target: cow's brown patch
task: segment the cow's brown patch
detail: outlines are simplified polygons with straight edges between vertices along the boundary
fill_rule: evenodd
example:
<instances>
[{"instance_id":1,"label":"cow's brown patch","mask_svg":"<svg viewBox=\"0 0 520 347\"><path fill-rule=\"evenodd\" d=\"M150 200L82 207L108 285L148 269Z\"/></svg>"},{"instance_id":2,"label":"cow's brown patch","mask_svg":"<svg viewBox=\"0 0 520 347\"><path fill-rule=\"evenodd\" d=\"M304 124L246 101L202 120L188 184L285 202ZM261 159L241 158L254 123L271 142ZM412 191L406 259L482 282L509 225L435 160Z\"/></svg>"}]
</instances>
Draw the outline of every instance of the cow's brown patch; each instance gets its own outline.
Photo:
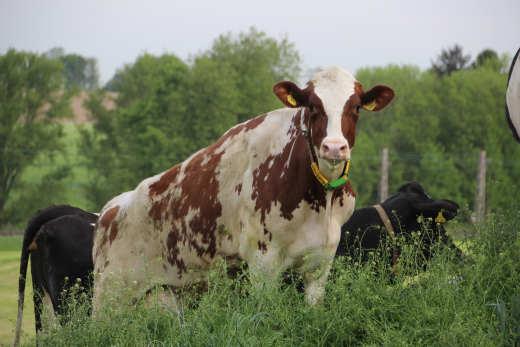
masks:
<instances>
[{"instance_id":1,"label":"cow's brown patch","mask_svg":"<svg viewBox=\"0 0 520 347\"><path fill-rule=\"evenodd\" d=\"M237 192L237 194L239 197L242 189L242 183L239 183L235 188L235 192Z\"/></svg>"},{"instance_id":2,"label":"cow's brown patch","mask_svg":"<svg viewBox=\"0 0 520 347\"><path fill-rule=\"evenodd\" d=\"M167 255L167 259L170 264L177 267L179 277L182 277L182 273L187 271L185 263L183 259L179 257L180 253L179 244L179 234L173 231L168 234L167 243L168 252Z\"/></svg>"},{"instance_id":3,"label":"cow's brown patch","mask_svg":"<svg viewBox=\"0 0 520 347\"><path fill-rule=\"evenodd\" d=\"M309 104L313 106L313 111L310 111L308 107L305 114L306 118L305 122L306 124L306 128L309 133L310 138L312 145L316 147L319 150L324 139L327 135L327 128L328 118L324 109L322 101L317 95L313 93L309 98ZM317 152L313 154L317 157Z\"/></svg>"},{"instance_id":4,"label":"cow's brown patch","mask_svg":"<svg viewBox=\"0 0 520 347\"><path fill-rule=\"evenodd\" d=\"M119 227L117 221L113 221L111 224L110 229L109 239L110 245L111 245L113 241L116 237L119 230Z\"/></svg>"},{"instance_id":5,"label":"cow's brown patch","mask_svg":"<svg viewBox=\"0 0 520 347\"><path fill-rule=\"evenodd\" d=\"M354 89L355 93L359 96L363 95L365 92L363 86L360 82L356 81L355 83L354 81Z\"/></svg>"},{"instance_id":6,"label":"cow's brown patch","mask_svg":"<svg viewBox=\"0 0 520 347\"><path fill-rule=\"evenodd\" d=\"M157 182L150 185L149 190L149 197L152 198L155 196L161 195L163 193L168 189L177 176L180 170L182 164L178 164L164 173Z\"/></svg>"},{"instance_id":7,"label":"cow's brown patch","mask_svg":"<svg viewBox=\"0 0 520 347\"><path fill-rule=\"evenodd\" d=\"M253 130L261 124L263 123L266 117L266 114L263 115L258 117L257 117L247 122L241 124L246 131L246 132L249 131Z\"/></svg>"},{"instance_id":8,"label":"cow's brown patch","mask_svg":"<svg viewBox=\"0 0 520 347\"><path fill-rule=\"evenodd\" d=\"M171 197L168 193L167 195L154 201L152 198L153 203L151 208L149 212L149 216L151 217L154 222L155 226L159 231L163 232L162 220L163 222L163 214L164 216L164 220L168 219L169 214L168 209L170 198Z\"/></svg>"},{"instance_id":9,"label":"cow's brown patch","mask_svg":"<svg viewBox=\"0 0 520 347\"><path fill-rule=\"evenodd\" d=\"M118 230L118 226L116 224L114 229L112 226L120 208L120 206L115 206L107 211L97 220L98 226L96 226L96 231L100 227L104 228L103 237L101 243L102 248L110 239L110 245L117 235ZM111 228L110 235L108 233L109 228L110 230Z\"/></svg>"},{"instance_id":10,"label":"cow's brown patch","mask_svg":"<svg viewBox=\"0 0 520 347\"><path fill-rule=\"evenodd\" d=\"M263 255L264 254L267 252L267 246L265 242L261 242L259 239L258 243L258 247L260 251L261 251Z\"/></svg>"},{"instance_id":11,"label":"cow's brown patch","mask_svg":"<svg viewBox=\"0 0 520 347\"><path fill-rule=\"evenodd\" d=\"M341 208L342 207L344 206L344 198L345 194L351 196L355 198L356 197L356 193L355 193L351 184L349 180L346 184L339 188L333 191L332 200L332 205L333 207L337 200Z\"/></svg>"},{"instance_id":12,"label":"cow's brown patch","mask_svg":"<svg viewBox=\"0 0 520 347\"><path fill-rule=\"evenodd\" d=\"M120 208L120 206L115 206L104 213L102 217L99 220L100 225L105 228L107 229L114 219L115 219Z\"/></svg>"},{"instance_id":13,"label":"cow's brown patch","mask_svg":"<svg viewBox=\"0 0 520 347\"><path fill-rule=\"evenodd\" d=\"M37 245L34 240L29 246L27 250L31 251L36 250L37 250Z\"/></svg>"},{"instance_id":14,"label":"cow's brown patch","mask_svg":"<svg viewBox=\"0 0 520 347\"><path fill-rule=\"evenodd\" d=\"M347 140L351 150L354 146L355 142L355 132L357 123L359 116L359 112L357 108L360 104L361 100L358 94L354 92L350 97L345 104L343 112L342 121L342 132L344 136Z\"/></svg>"},{"instance_id":15,"label":"cow's brown patch","mask_svg":"<svg viewBox=\"0 0 520 347\"><path fill-rule=\"evenodd\" d=\"M260 211L262 224L266 226L266 216L270 214L272 204L280 206L281 216L287 220L292 220L294 211L299 208L302 201L309 203L314 211L319 212L321 207L325 208L326 203L324 190L312 173L310 160L304 136L295 137L302 130L300 125L302 113L305 121L309 116L307 108L305 113L301 111L294 117L292 126L295 130L289 142L279 154L269 156L253 173L253 189L251 198L255 201L255 210ZM294 141L293 153L288 163L289 155Z\"/></svg>"},{"instance_id":16,"label":"cow's brown patch","mask_svg":"<svg viewBox=\"0 0 520 347\"><path fill-rule=\"evenodd\" d=\"M237 126L231 129L213 144L189 159L182 169L186 179L179 182L176 179L180 169L175 172L171 170L165 173L166 178L161 177L159 181L150 186L149 197L160 195L168 190L171 196L166 213L169 209L171 231L168 233L166 248L166 258L171 265L177 266L179 273L186 272L186 265L180 254L180 247L187 247L191 251L195 252L199 258L209 262L214 258L217 250L217 219L222 216L222 206L217 196L220 190L218 178L218 166L225 151L222 147L226 141L240 133L251 131L260 125L266 119L264 115ZM152 214L159 216L157 210L161 210L158 206ZM192 216L190 220L185 220L188 215ZM241 190L241 186L237 189Z\"/></svg>"}]
</instances>

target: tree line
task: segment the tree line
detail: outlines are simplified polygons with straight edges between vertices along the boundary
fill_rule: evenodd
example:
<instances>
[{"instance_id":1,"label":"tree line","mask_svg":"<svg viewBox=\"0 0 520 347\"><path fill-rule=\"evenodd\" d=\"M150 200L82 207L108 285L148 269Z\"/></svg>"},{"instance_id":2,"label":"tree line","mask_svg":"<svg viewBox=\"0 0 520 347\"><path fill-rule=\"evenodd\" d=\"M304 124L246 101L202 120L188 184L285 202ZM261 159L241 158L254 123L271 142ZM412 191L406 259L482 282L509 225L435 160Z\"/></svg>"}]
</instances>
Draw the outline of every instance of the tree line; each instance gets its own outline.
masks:
<instances>
[{"instance_id":1,"label":"tree line","mask_svg":"<svg viewBox=\"0 0 520 347\"><path fill-rule=\"evenodd\" d=\"M248 32L222 34L215 39L211 48L193 55L185 62L174 54L155 55L144 53L133 62L122 67L104 87L99 86L96 58L85 58L56 48L42 55L11 50L0 57L0 185L0 223L25 223L38 208L65 202L63 179L72 173L69 165L62 165L41 177L41 184L32 187L19 179L23 170L36 161L53 162L56 152L70 145L78 145L81 163L88 168L88 183L83 192L90 211L98 211L113 197L134 188L142 180L166 170L217 139L232 126L282 106L272 92L272 85L281 80L301 81L303 62L294 44L286 38L275 39L252 27ZM362 68L355 72L356 78L368 88L378 84L388 85L396 91L396 98L388 108L377 114L361 113L358 125L356 145L352 153L350 178L356 192L358 208L377 202L381 147L389 147L390 153L389 193L405 182L412 180L420 181L435 198L450 198L462 204L473 203L478 150L486 150L490 159L488 173L487 204L494 209L506 209L517 184L519 149L510 136L504 116L506 81L510 57L488 50L482 51L474 62L456 45L441 52L428 71L422 71L414 65L392 65ZM71 116L69 98L80 90L88 90L89 97L84 106L91 112L93 126L80 128L80 141L76 144L64 143L63 129L57 119ZM102 104L109 91L117 91L116 108L108 111Z\"/></svg>"}]
</instances>

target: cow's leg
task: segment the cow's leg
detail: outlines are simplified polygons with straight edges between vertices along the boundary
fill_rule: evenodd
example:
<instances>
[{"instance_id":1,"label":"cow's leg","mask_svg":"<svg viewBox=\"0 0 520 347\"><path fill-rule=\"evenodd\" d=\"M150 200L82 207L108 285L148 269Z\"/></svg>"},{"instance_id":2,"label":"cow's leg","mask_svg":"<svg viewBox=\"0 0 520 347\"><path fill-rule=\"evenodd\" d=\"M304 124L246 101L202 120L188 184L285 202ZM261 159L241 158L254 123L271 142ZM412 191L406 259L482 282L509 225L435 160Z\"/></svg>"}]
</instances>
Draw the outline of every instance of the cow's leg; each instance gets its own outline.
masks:
<instances>
[{"instance_id":1,"label":"cow's leg","mask_svg":"<svg viewBox=\"0 0 520 347\"><path fill-rule=\"evenodd\" d=\"M303 276L304 285L307 302L312 306L317 305L321 305L324 297L325 291L325 286L331 267L332 263L328 263L321 266L323 267L310 272L306 272Z\"/></svg>"},{"instance_id":2,"label":"cow's leg","mask_svg":"<svg viewBox=\"0 0 520 347\"><path fill-rule=\"evenodd\" d=\"M42 330L41 315L41 313L43 309L43 305L42 294L36 284L35 286L33 281L33 299L34 305L35 325L35 329L37 334Z\"/></svg>"},{"instance_id":3,"label":"cow's leg","mask_svg":"<svg viewBox=\"0 0 520 347\"><path fill-rule=\"evenodd\" d=\"M174 309L177 314L181 315L183 311L183 302L181 297L176 292L175 288L165 285L163 286L154 288L154 290L150 290L147 294L146 299L147 305L150 307L156 306L163 307L169 307Z\"/></svg>"},{"instance_id":4,"label":"cow's leg","mask_svg":"<svg viewBox=\"0 0 520 347\"><path fill-rule=\"evenodd\" d=\"M49 317L50 321L52 327L56 328L58 325L58 320L56 314L58 313L54 311L51 295L44 289L46 288L42 288L43 292L43 301L42 308L43 308L42 312Z\"/></svg>"},{"instance_id":5,"label":"cow's leg","mask_svg":"<svg viewBox=\"0 0 520 347\"><path fill-rule=\"evenodd\" d=\"M277 254L270 253L262 254L259 252L254 255L252 259L246 260L249 270L249 276L252 284L255 289L260 289L261 285L272 283L280 276L284 269L282 269L282 262L277 256Z\"/></svg>"}]
</instances>

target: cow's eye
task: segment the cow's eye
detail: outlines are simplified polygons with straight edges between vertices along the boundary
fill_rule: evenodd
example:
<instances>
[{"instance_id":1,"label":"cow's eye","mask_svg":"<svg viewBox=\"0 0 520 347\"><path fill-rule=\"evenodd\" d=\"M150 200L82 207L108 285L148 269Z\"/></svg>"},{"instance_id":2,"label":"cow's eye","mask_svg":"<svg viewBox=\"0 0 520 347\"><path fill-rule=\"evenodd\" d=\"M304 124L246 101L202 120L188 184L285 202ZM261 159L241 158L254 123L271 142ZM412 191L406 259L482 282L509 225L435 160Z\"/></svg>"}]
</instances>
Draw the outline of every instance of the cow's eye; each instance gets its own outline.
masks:
<instances>
[{"instance_id":1,"label":"cow's eye","mask_svg":"<svg viewBox=\"0 0 520 347\"><path fill-rule=\"evenodd\" d=\"M356 112L357 110L359 113L360 106L357 106L356 108Z\"/></svg>"},{"instance_id":2,"label":"cow's eye","mask_svg":"<svg viewBox=\"0 0 520 347\"><path fill-rule=\"evenodd\" d=\"M313 111L314 109L312 105L307 106L309 107L310 111Z\"/></svg>"}]
</instances>

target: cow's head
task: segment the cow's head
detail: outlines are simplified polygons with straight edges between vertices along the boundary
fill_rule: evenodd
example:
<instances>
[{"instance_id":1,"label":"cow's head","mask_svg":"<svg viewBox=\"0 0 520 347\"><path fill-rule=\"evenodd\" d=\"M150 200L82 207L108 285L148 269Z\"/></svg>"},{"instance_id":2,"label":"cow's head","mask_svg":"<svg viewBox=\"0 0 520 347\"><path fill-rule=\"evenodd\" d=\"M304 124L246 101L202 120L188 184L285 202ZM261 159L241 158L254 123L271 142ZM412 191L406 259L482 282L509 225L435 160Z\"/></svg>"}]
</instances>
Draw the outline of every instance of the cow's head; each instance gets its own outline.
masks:
<instances>
[{"instance_id":1,"label":"cow's head","mask_svg":"<svg viewBox=\"0 0 520 347\"><path fill-rule=\"evenodd\" d=\"M435 200L429 197L425 192L424 188L418 182L412 181L399 187L397 193L389 196L381 205L392 214L387 213L390 219L394 220L394 224L399 226L403 232L409 235L414 231L421 231L426 229L428 232L423 237L423 241L427 244L437 241L440 237L442 242L454 250L459 256L464 253L449 240L444 227L444 223L452 219L456 216L459 209L459 205L453 201L445 199ZM431 255L431 251L428 246L423 249L425 259L430 259ZM394 219L398 217L398 222ZM396 230L397 234L401 231Z\"/></svg>"},{"instance_id":2,"label":"cow's head","mask_svg":"<svg viewBox=\"0 0 520 347\"><path fill-rule=\"evenodd\" d=\"M399 187L396 194L392 195L381 204L393 211L399 212L398 214L402 216L408 216L406 223L417 222L418 217L422 216L426 218L435 225L435 220L439 215L440 211L447 222L455 217L459 209L459 205L453 201L445 199L438 200L434 200L427 195L422 185L415 181L411 181Z\"/></svg>"},{"instance_id":3,"label":"cow's head","mask_svg":"<svg viewBox=\"0 0 520 347\"><path fill-rule=\"evenodd\" d=\"M309 134L315 152L318 157L318 166L327 180L334 180L338 178L338 172L342 170L344 161L350 158L350 154L355 142L355 129L359 115L359 109L364 108L376 112L387 106L396 95L390 87L379 85L366 92L363 89L362 85L349 73L338 67L331 67L317 73L312 80L307 83L308 87L302 90L292 82L288 81L279 82L274 86L273 91L286 106L293 108L305 107L305 127Z\"/></svg>"}]
</instances>

